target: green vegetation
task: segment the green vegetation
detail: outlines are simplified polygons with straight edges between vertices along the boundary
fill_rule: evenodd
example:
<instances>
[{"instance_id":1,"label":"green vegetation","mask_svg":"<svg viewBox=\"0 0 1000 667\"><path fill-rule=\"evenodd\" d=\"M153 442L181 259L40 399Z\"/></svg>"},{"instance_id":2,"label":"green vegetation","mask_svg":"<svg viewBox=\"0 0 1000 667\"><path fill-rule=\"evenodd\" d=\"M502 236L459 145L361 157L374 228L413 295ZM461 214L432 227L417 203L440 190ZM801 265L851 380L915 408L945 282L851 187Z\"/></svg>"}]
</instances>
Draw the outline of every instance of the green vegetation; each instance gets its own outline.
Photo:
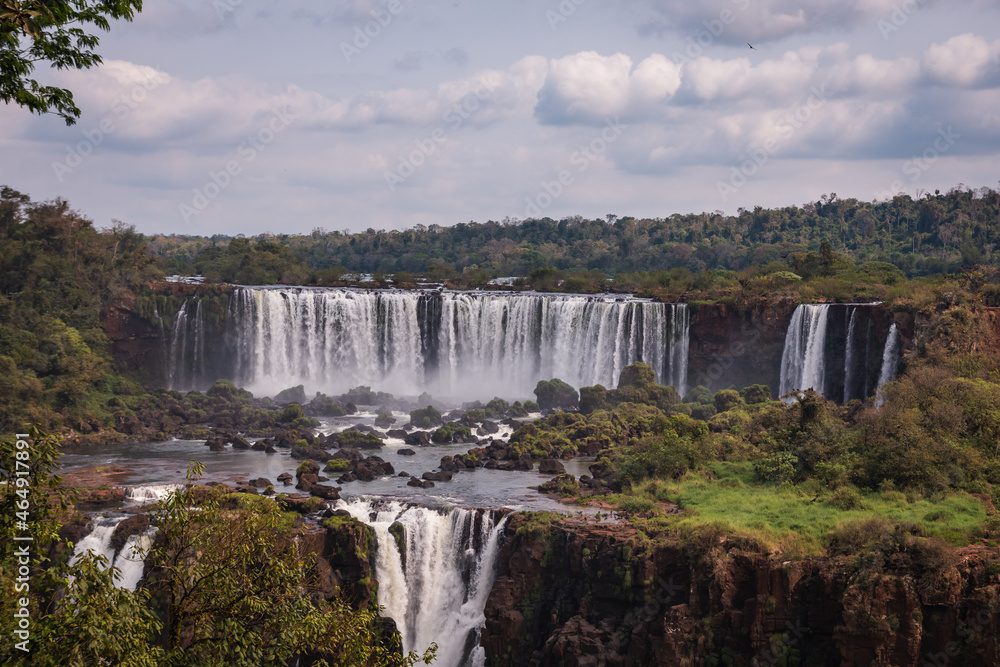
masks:
<instances>
[{"instance_id":1,"label":"green vegetation","mask_svg":"<svg viewBox=\"0 0 1000 667\"><path fill-rule=\"evenodd\" d=\"M456 438L465 437L471 435L471 430L469 426L453 422L448 422L443 426L435 430L431 436L431 440L436 443L449 443L455 441Z\"/></svg>"},{"instance_id":2,"label":"green vegetation","mask_svg":"<svg viewBox=\"0 0 1000 667\"><path fill-rule=\"evenodd\" d=\"M759 484L749 462L718 462L668 483L651 483L636 489L637 496L652 501L673 502L689 512L679 522L681 527L710 523L729 525L728 534L750 536L768 548L792 554L822 553L833 531L843 524L878 517L891 525L908 524L916 527L920 535L940 538L958 545L966 544L987 521L983 504L963 491L929 497L913 497L912 502L903 494L896 495L845 487L832 491L819 484ZM846 506L841 504L845 489L861 501Z\"/></svg>"},{"instance_id":3,"label":"green vegetation","mask_svg":"<svg viewBox=\"0 0 1000 667\"><path fill-rule=\"evenodd\" d=\"M350 461L346 459L337 459L335 458L328 461L324 470L331 472L345 472L350 466Z\"/></svg>"},{"instance_id":4,"label":"green vegetation","mask_svg":"<svg viewBox=\"0 0 1000 667\"><path fill-rule=\"evenodd\" d=\"M93 422L110 427L116 425L114 412L108 402L143 391L134 383L113 371L101 313L128 300L148 280L157 275L143 237L121 222L100 233L62 199L40 204L5 186L0 191L0 433L10 434L30 424L41 423L46 430L81 429L89 431Z\"/></svg>"},{"instance_id":5,"label":"green vegetation","mask_svg":"<svg viewBox=\"0 0 1000 667\"><path fill-rule=\"evenodd\" d=\"M455 287L480 287L492 276L524 276L523 287L584 293L615 290L691 296L773 292L832 293L877 296L903 279L956 271L975 264L998 265L1000 192L987 188L973 190L957 187L945 193L934 192L916 199L904 194L883 202L866 202L829 195L802 206L745 210L729 217L719 212L641 219L626 216L589 220L576 216L557 221L550 219L457 224L451 227L421 226L402 231L367 231L355 234L317 230L309 235L263 235L250 239L224 237L152 236L150 245L166 271L236 278L236 267L266 266L272 280L302 278L313 284L335 284L345 273L402 274L402 283L412 282L415 275L448 282Z\"/></svg>"},{"instance_id":6,"label":"green vegetation","mask_svg":"<svg viewBox=\"0 0 1000 667\"><path fill-rule=\"evenodd\" d=\"M593 479L581 478L575 491L564 477L547 484L543 490L616 504L620 510L646 519L634 519L649 535L690 538L707 530L748 539L759 548L792 555L815 554L859 542L843 531L877 517L898 534L901 547L923 553L934 540L960 546L978 539L996 540L1000 519L987 514L978 494L1000 504L1000 323L983 303L992 298L996 285L967 276L942 284L931 303L919 307L926 332L907 359L907 372L883 389L884 403L876 408L871 399L840 406L809 390L791 404L770 400L770 389L762 385L711 392L701 386L690 390L682 404L670 388L655 385L650 368L638 363L623 370L618 390L582 387L580 413L557 413L515 431L507 448L507 459L594 454ZM662 512L676 504L680 514Z\"/></svg>"},{"instance_id":7,"label":"green vegetation","mask_svg":"<svg viewBox=\"0 0 1000 667\"><path fill-rule=\"evenodd\" d=\"M14 471L19 452L31 451L26 485L0 485L0 540L4 551L0 566L0 585L12 592L18 572L15 536L27 535L16 512L25 511L32 541L30 549L30 587L21 591L30 611L31 629L28 653L9 651L5 660L24 665L117 664L141 666L227 664L248 666L287 665L298 656L313 655L339 665L409 665L433 659L434 645L423 655L400 656L398 635L383 636L378 609L353 609L344 601L315 594L311 562L296 545L296 523L271 499L191 486L158 503L151 516L160 533L155 546L146 556L153 568L143 587L135 591L117 589L112 582L117 571L89 554L74 565L67 564L57 531L70 504L57 487L58 439L33 430L29 449L14 442L0 442L0 470ZM0 603L0 629L9 642L19 622L14 611L21 606L21 596L5 595ZM189 472L189 480L201 473L197 464ZM31 511L17 509L28 498Z\"/></svg>"},{"instance_id":8,"label":"green vegetation","mask_svg":"<svg viewBox=\"0 0 1000 667\"><path fill-rule=\"evenodd\" d=\"M579 395L575 389L560 379L556 378L549 381L539 381L534 391L540 409L573 409L577 407L579 400Z\"/></svg>"},{"instance_id":9,"label":"green vegetation","mask_svg":"<svg viewBox=\"0 0 1000 667\"><path fill-rule=\"evenodd\" d=\"M0 102L18 104L37 114L54 113L71 126L81 116L81 110L75 106L72 91L42 84L30 77L37 63L48 63L54 68L88 69L103 62L101 56L95 52L100 40L90 26L108 32L112 20L130 21L142 7L141 0L75 0L71 2L64 0L29 0L25 2L3 3L0 17Z\"/></svg>"},{"instance_id":10,"label":"green vegetation","mask_svg":"<svg viewBox=\"0 0 1000 667\"><path fill-rule=\"evenodd\" d=\"M414 410L410 412L410 420L413 425L419 428L429 428L443 424L442 417L440 412L432 406L428 405L426 408Z\"/></svg>"},{"instance_id":11,"label":"green vegetation","mask_svg":"<svg viewBox=\"0 0 1000 667\"><path fill-rule=\"evenodd\" d=\"M336 434L336 439L340 447L349 448L380 448L383 443L378 437L370 433L365 433L354 430L347 430L340 433Z\"/></svg>"}]
</instances>

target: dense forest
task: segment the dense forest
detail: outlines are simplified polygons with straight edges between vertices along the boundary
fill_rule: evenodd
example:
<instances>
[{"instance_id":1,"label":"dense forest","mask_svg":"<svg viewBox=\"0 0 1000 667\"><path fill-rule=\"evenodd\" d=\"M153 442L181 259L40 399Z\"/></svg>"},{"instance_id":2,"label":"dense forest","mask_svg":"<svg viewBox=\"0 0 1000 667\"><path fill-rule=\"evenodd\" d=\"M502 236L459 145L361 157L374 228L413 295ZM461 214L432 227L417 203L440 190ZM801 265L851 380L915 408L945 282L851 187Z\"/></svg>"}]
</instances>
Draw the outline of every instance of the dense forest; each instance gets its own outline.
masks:
<instances>
[{"instance_id":1,"label":"dense forest","mask_svg":"<svg viewBox=\"0 0 1000 667\"><path fill-rule=\"evenodd\" d=\"M138 391L138 387L118 375L113 369L102 321L102 311L113 301L135 293L159 274L140 234L130 227L117 222L103 232L61 200L35 204L25 195L6 187L0 189L0 424L4 433L13 431L13 424L40 423L59 429L86 413L103 413L108 396L117 391Z\"/></svg>"},{"instance_id":2,"label":"dense forest","mask_svg":"<svg viewBox=\"0 0 1000 667\"><path fill-rule=\"evenodd\" d=\"M450 227L430 226L398 231L368 231L353 233L316 229L309 235L262 235L248 240L241 237L151 236L148 245L167 273L200 273L211 279L248 284L322 282L336 281L343 273L422 274L435 279L457 279L478 285L495 276L526 276L541 269L563 272L599 272L606 276L681 269L696 273L707 271L736 271L786 260L795 254L830 248L854 263L876 261L894 264L910 278L952 271L974 264L997 264L1000 239L1000 191L988 188L973 190L958 186L945 193L937 191L915 199L905 194L883 202L866 202L827 195L816 202L776 209L741 210L734 217L721 213L679 214L653 219L611 215L591 221L578 216L557 221L549 218L460 223Z\"/></svg>"}]
</instances>

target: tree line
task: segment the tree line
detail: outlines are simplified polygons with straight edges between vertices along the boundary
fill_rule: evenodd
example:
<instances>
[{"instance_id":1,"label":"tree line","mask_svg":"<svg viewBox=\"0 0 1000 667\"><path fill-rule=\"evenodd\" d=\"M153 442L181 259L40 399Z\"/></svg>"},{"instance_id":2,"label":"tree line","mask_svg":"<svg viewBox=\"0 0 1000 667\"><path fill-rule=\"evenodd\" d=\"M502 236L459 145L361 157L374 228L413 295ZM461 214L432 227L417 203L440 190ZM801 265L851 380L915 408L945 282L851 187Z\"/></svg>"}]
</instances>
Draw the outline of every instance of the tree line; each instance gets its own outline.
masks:
<instances>
[{"instance_id":1,"label":"tree line","mask_svg":"<svg viewBox=\"0 0 1000 667\"><path fill-rule=\"evenodd\" d=\"M685 269L694 273L710 270L734 271L785 260L794 253L818 252L824 245L855 263L876 261L894 264L910 277L952 272L976 264L997 265L1000 236L1000 191L989 188L970 189L960 185L946 192L935 191L916 198L903 194L883 202L866 202L830 194L798 207L740 209L735 216L718 211L653 218L608 215L604 220L573 217L459 223L450 227L420 225L404 230L327 231L319 227L307 235L265 234L252 237L155 235L148 238L149 248L167 273L199 273L213 279L246 283L329 283L348 273L424 275L431 279L482 282L496 276L525 276L542 269L566 273L597 272L612 278L621 274Z\"/></svg>"}]
</instances>

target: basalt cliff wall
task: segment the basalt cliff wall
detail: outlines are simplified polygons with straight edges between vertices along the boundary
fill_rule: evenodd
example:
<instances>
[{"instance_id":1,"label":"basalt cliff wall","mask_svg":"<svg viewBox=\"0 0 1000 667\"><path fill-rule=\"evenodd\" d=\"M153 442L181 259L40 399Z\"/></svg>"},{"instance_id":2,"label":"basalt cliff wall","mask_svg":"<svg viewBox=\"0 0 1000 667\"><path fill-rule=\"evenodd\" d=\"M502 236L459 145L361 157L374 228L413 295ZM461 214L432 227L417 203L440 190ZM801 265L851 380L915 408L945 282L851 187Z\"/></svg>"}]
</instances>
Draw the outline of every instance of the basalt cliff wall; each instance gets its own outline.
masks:
<instances>
[{"instance_id":1,"label":"basalt cliff wall","mask_svg":"<svg viewBox=\"0 0 1000 667\"><path fill-rule=\"evenodd\" d=\"M491 665L652 665L677 666L718 665L820 665L833 667L890 666L1000 665L1000 554L994 546L957 549L945 563L933 567L897 556L875 573L855 558L812 558L788 561L741 550L740 545L720 535L711 542L684 546L648 543L629 524L603 525L570 520L539 528L530 514L512 515L500 556L497 577L486 608L486 624L482 638Z\"/></svg>"}]
</instances>

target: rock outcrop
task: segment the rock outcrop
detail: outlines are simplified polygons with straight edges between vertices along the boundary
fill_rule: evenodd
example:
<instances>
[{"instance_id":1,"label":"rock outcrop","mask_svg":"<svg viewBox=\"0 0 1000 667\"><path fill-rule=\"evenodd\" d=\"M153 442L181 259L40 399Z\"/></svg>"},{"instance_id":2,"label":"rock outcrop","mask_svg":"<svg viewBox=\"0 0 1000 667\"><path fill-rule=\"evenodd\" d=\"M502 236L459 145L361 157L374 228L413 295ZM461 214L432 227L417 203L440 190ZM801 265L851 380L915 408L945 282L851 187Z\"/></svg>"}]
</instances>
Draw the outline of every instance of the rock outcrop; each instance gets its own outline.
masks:
<instances>
[{"instance_id":1,"label":"rock outcrop","mask_svg":"<svg viewBox=\"0 0 1000 667\"><path fill-rule=\"evenodd\" d=\"M935 573L911 564L863 574L851 558L809 558L790 562L743 550L735 540L719 537L686 546L668 543L652 545L629 524L594 524L571 519L548 525L529 515L512 515L498 562L497 577L486 607L486 624L482 637L488 664L505 665L776 665L828 665L832 667L954 665L995 665L1000 661L1000 555L995 548L971 547L956 551L956 562Z\"/></svg>"}]
</instances>

